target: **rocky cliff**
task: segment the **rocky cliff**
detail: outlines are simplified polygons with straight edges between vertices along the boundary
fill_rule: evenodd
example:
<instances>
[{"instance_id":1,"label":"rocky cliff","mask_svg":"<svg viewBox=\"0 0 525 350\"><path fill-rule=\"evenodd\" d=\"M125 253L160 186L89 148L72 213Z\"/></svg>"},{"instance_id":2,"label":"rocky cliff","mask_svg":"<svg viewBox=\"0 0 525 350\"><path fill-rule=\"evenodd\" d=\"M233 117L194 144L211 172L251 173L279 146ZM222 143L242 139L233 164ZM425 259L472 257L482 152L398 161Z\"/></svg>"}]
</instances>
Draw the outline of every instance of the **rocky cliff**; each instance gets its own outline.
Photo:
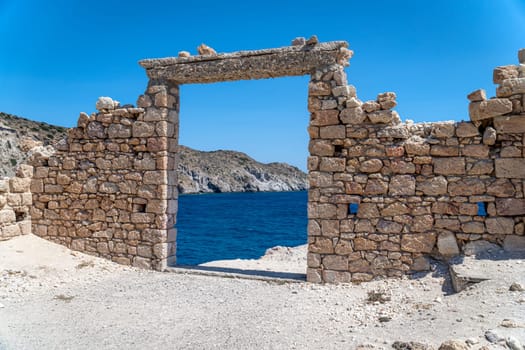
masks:
<instances>
[{"instance_id":1,"label":"rocky cliff","mask_svg":"<svg viewBox=\"0 0 525 350\"><path fill-rule=\"evenodd\" d=\"M284 163L261 164L243 153L232 151L224 151L202 152L180 145L180 161L178 169L178 186L180 193L240 192L273 191L288 191L305 190L307 186L306 174L297 168ZM0 176L13 176L17 165L24 161L28 150L40 144L52 144L66 136L66 128L50 125L45 123L37 122L0 112Z\"/></svg>"},{"instance_id":2,"label":"rocky cliff","mask_svg":"<svg viewBox=\"0 0 525 350\"><path fill-rule=\"evenodd\" d=\"M245 154L240 152L222 150L209 152L196 151L180 145L180 163L178 169L179 179L178 179L180 193L234 192L281 191L290 191L305 190L307 186L306 174L297 168L284 163L274 163L264 164L256 161Z\"/></svg>"},{"instance_id":3,"label":"rocky cliff","mask_svg":"<svg viewBox=\"0 0 525 350\"><path fill-rule=\"evenodd\" d=\"M52 144L65 136L66 128L56 126L45 123L32 121L27 119L0 112L0 176L6 176L10 177L14 175L16 167L25 160L29 149L41 144L45 145Z\"/></svg>"}]
</instances>

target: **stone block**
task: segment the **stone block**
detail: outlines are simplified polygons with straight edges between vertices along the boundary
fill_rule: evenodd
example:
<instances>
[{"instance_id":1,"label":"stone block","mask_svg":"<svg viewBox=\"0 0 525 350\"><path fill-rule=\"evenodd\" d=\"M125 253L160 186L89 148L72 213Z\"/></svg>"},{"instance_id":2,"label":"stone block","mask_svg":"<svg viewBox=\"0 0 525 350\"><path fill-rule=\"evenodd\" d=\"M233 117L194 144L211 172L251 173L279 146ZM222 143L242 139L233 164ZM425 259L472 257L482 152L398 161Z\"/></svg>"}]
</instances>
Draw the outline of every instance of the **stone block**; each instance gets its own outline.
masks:
<instances>
[{"instance_id":1,"label":"stone block","mask_svg":"<svg viewBox=\"0 0 525 350\"><path fill-rule=\"evenodd\" d=\"M500 86L496 88L496 93L497 97L508 97L514 95L521 94L525 94L525 77L523 78L511 78L503 80Z\"/></svg>"},{"instance_id":2,"label":"stone block","mask_svg":"<svg viewBox=\"0 0 525 350\"><path fill-rule=\"evenodd\" d=\"M472 234L481 234L485 232L485 227L483 223L482 222L478 222L472 221L473 222L469 222L463 223L461 228L462 232Z\"/></svg>"},{"instance_id":3,"label":"stone block","mask_svg":"<svg viewBox=\"0 0 525 350\"><path fill-rule=\"evenodd\" d=\"M482 142L486 145L494 145L496 141L497 137L497 133L495 129L489 126L489 127L486 128L483 134Z\"/></svg>"},{"instance_id":4,"label":"stone block","mask_svg":"<svg viewBox=\"0 0 525 350\"><path fill-rule=\"evenodd\" d=\"M360 124L364 122L366 118L366 115L361 107L357 106L355 107L351 107L343 109L340 114L341 122L344 124Z\"/></svg>"},{"instance_id":5,"label":"stone block","mask_svg":"<svg viewBox=\"0 0 525 350\"><path fill-rule=\"evenodd\" d=\"M377 95L377 101L380 105L381 109L386 110L394 108L397 104L396 100L397 96L394 92L387 92L383 93Z\"/></svg>"},{"instance_id":6,"label":"stone block","mask_svg":"<svg viewBox=\"0 0 525 350\"><path fill-rule=\"evenodd\" d=\"M479 195L484 194L486 189L485 185L483 181L477 178L465 178L455 182L449 182L448 187L448 193L452 196L462 196Z\"/></svg>"},{"instance_id":7,"label":"stone block","mask_svg":"<svg viewBox=\"0 0 525 350\"><path fill-rule=\"evenodd\" d=\"M502 178L525 179L525 159L521 158L501 158L495 160L495 172L497 178Z\"/></svg>"},{"instance_id":8,"label":"stone block","mask_svg":"<svg viewBox=\"0 0 525 350\"><path fill-rule=\"evenodd\" d=\"M511 252L525 252L525 236L507 235L504 240L503 245L504 250Z\"/></svg>"},{"instance_id":9,"label":"stone block","mask_svg":"<svg viewBox=\"0 0 525 350\"><path fill-rule=\"evenodd\" d=\"M325 269L331 270L342 271L347 271L348 269L348 258L344 256L336 255L328 255L323 258L322 259L322 263Z\"/></svg>"},{"instance_id":10,"label":"stone block","mask_svg":"<svg viewBox=\"0 0 525 350\"><path fill-rule=\"evenodd\" d=\"M107 131L108 137L112 139L117 138L130 138L132 133L131 128L127 126L120 124L112 124L108 127Z\"/></svg>"},{"instance_id":11,"label":"stone block","mask_svg":"<svg viewBox=\"0 0 525 350\"><path fill-rule=\"evenodd\" d=\"M340 232L340 229L339 220L321 220L321 235L327 237L335 237L339 236Z\"/></svg>"},{"instance_id":12,"label":"stone block","mask_svg":"<svg viewBox=\"0 0 525 350\"><path fill-rule=\"evenodd\" d=\"M16 170L16 177L23 178L29 178L33 176L33 166L25 164L20 164Z\"/></svg>"},{"instance_id":13,"label":"stone block","mask_svg":"<svg viewBox=\"0 0 525 350\"><path fill-rule=\"evenodd\" d=\"M321 283L323 282L322 273L320 269L311 268L307 268L306 277L307 282L312 283Z\"/></svg>"},{"instance_id":14,"label":"stone block","mask_svg":"<svg viewBox=\"0 0 525 350\"><path fill-rule=\"evenodd\" d=\"M463 156L465 156L477 158L488 158L489 154L489 147L485 145L479 144L480 145L473 144L471 145L465 145L461 150Z\"/></svg>"},{"instance_id":15,"label":"stone block","mask_svg":"<svg viewBox=\"0 0 525 350\"><path fill-rule=\"evenodd\" d=\"M452 231L459 231L460 229L460 224L459 220L455 219L435 219L435 223L433 227L440 228Z\"/></svg>"},{"instance_id":16,"label":"stone block","mask_svg":"<svg viewBox=\"0 0 525 350\"><path fill-rule=\"evenodd\" d=\"M465 164L465 159L461 157L450 157L446 158L434 158L433 161L434 169L434 173L442 175L461 175L465 174L466 170Z\"/></svg>"},{"instance_id":17,"label":"stone block","mask_svg":"<svg viewBox=\"0 0 525 350\"><path fill-rule=\"evenodd\" d=\"M89 138L99 138L101 139L106 138L106 129L103 125L102 123L96 121L92 121L87 125L86 129L86 133Z\"/></svg>"},{"instance_id":18,"label":"stone block","mask_svg":"<svg viewBox=\"0 0 525 350\"><path fill-rule=\"evenodd\" d=\"M439 234L437 241L437 245L438 251L442 256L447 257L451 257L459 255L460 251L456 239L455 235L451 232L444 232Z\"/></svg>"},{"instance_id":19,"label":"stone block","mask_svg":"<svg viewBox=\"0 0 525 350\"><path fill-rule=\"evenodd\" d=\"M380 217L379 211L377 205L373 203L360 203L358 208L357 217L360 218L375 218Z\"/></svg>"},{"instance_id":20,"label":"stone block","mask_svg":"<svg viewBox=\"0 0 525 350\"><path fill-rule=\"evenodd\" d=\"M350 97L345 103L346 107L348 108L352 108L361 107L363 103L361 103L363 102L355 97Z\"/></svg>"},{"instance_id":21,"label":"stone block","mask_svg":"<svg viewBox=\"0 0 525 350\"><path fill-rule=\"evenodd\" d=\"M427 232L429 233L411 234L404 234L401 239L401 250L404 251L414 253L430 253L434 247L436 243L436 232Z\"/></svg>"},{"instance_id":22,"label":"stone block","mask_svg":"<svg viewBox=\"0 0 525 350\"><path fill-rule=\"evenodd\" d=\"M479 240L477 241L467 242L463 248L463 250L464 254L468 256L477 255L484 252L489 251L496 251L500 249L501 248L497 245L483 240Z\"/></svg>"},{"instance_id":23,"label":"stone block","mask_svg":"<svg viewBox=\"0 0 525 350\"><path fill-rule=\"evenodd\" d=\"M488 187L487 185L487 194L492 196L499 197L513 197L516 191L516 190L514 186L510 180L506 179L496 179L496 180L492 182Z\"/></svg>"},{"instance_id":24,"label":"stone block","mask_svg":"<svg viewBox=\"0 0 525 350\"><path fill-rule=\"evenodd\" d=\"M497 214L501 216L512 216L525 215L525 199L511 198L496 198L495 202Z\"/></svg>"},{"instance_id":25,"label":"stone block","mask_svg":"<svg viewBox=\"0 0 525 350\"><path fill-rule=\"evenodd\" d=\"M455 122L437 122L431 124L432 126L431 135L437 138L443 139L447 139L453 137L455 134Z\"/></svg>"},{"instance_id":26,"label":"stone block","mask_svg":"<svg viewBox=\"0 0 525 350\"><path fill-rule=\"evenodd\" d=\"M137 138L150 137L154 135L155 131L155 125L150 122L144 122L138 121L132 124L132 136Z\"/></svg>"},{"instance_id":27,"label":"stone block","mask_svg":"<svg viewBox=\"0 0 525 350\"><path fill-rule=\"evenodd\" d=\"M433 156L445 156L450 157L459 155L459 147L457 146L450 146L436 145L432 145L431 148L430 154Z\"/></svg>"},{"instance_id":28,"label":"stone block","mask_svg":"<svg viewBox=\"0 0 525 350\"><path fill-rule=\"evenodd\" d=\"M493 71L493 83L496 84L502 84L505 79L516 78L520 77L519 76L519 71L517 66L515 65L508 65L504 66L500 66L496 67Z\"/></svg>"},{"instance_id":29,"label":"stone block","mask_svg":"<svg viewBox=\"0 0 525 350\"><path fill-rule=\"evenodd\" d=\"M512 103L509 99L503 98L496 98L488 100L479 102L471 102L469 105L469 113L471 121L478 121L482 120L489 119L499 116L512 112Z\"/></svg>"},{"instance_id":30,"label":"stone block","mask_svg":"<svg viewBox=\"0 0 525 350\"><path fill-rule=\"evenodd\" d=\"M361 237L358 237L354 239L354 249L355 251L359 251L376 250L378 245L378 243L372 240ZM353 272L355 271L350 270Z\"/></svg>"},{"instance_id":31,"label":"stone block","mask_svg":"<svg viewBox=\"0 0 525 350\"><path fill-rule=\"evenodd\" d=\"M414 217L410 226L410 232L424 232L429 230L433 228L434 223L434 219L432 215L417 215L419 216L414 216Z\"/></svg>"},{"instance_id":32,"label":"stone block","mask_svg":"<svg viewBox=\"0 0 525 350\"><path fill-rule=\"evenodd\" d=\"M405 146L406 152L410 155L412 155L425 156L430 154L430 145L423 140L424 139L416 138L410 138L410 139L406 141Z\"/></svg>"},{"instance_id":33,"label":"stone block","mask_svg":"<svg viewBox=\"0 0 525 350\"><path fill-rule=\"evenodd\" d=\"M349 254L354 252L353 246L351 242L348 240L340 239L335 247L335 253L339 255L349 255Z\"/></svg>"},{"instance_id":34,"label":"stone block","mask_svg":"<svg viewBox=\"0 0 525 350\"><path fill-rule=\"evenodd\" d=\"M309 96L327 96L331 94L332 90L331 85L327 82L322 81L314 82L311 81L309 84Z\"/></svg>"},{"instance_id":35,"label":"stone block","mask_svg":"<svg viewBox=\"0 0 525 350\"><path fill-rule=\"evenodd\" d=\"M491 175L494 169L494 164L493 160L488 159L486 160L481 160L470 163L467 164L467 174L470 175Z\"/></svg>"},{"instance_id":36,"label":"stone block","mask_svg":"<svg viewBox=\"0 0 525 350\"><path fill-rule=\"evenodd\" d=\"M377 132L377 136L380 138L386 138L403 139L407 139L411 136L406 125L402 124L403 125L389 126L381 129Z\"/></svg>"},{"instance_id":37,"label":"stone block","mask_svg":"<svg viewBox=\"0 0 525 350\"><path fill-rule=\"evenodd\" d=\"M141 224L148 223L152 223L154 219L154 214L150 213L132 213L131 216L131 222L134 223Z\"/></svg>"},{"instance_id":38,"label":"stone block","mask_svg":"<svg viewBox=\"0 0 525 350\"><path fill-rule=\"evenodd\" d=\"M319 164L320 171L333 172L343 172L345 171L346 163L346 159L344 158L326 157L322 157L321 159L320 166Z\"/></svg>"},{"instance_id":39,"label":"stone block","mask_svg":"<svg viewBox=\"0 0 525 350\"><path fill-rule=\"evenodd\" d=\"M500 157L503 158L521 158L522 156L522 151L521 147L515 146L507 146L501 148Z\"/></svg>"},{"instance_id":40,"label":"stone block","mask_svg":"<svg viewBox=\"0 0 525 350\"><path fill-rule=\"evenodd\" d=\"M371 159L365 161L361 163L359 171L366 173L375 173L380 172L381 169L383 165L382 161L379 159Z\"/></svg>"},{"instance_id":41,"label":"stone block","mask_svg":"<svg viewBox=\"0 0 525 350\"><path fill-rule=\"evenodd\" d=\"M426 179L422 181L418 181L417 184L416 189L422 192L426 195L434 196L441 195L447 193L447 188L448 182L444 176L434 176Z\"/></svg>"},{"instance_id":42,"label":"stone block","mask_svg":"<svg viewBox=\"0 0 525 350\"><path fill-rule=\"evenodd\" d=\"M473 124L469 122L461 122L457 124L456 129L456 133L457 137L468 138L478 136L480 136L480 133L477 127Z\"/></svg>"},{"instance_id":43,"label":"stone block","mask_svg":"<svg viewBox=\"0 0 525 350\"><path fill-rule=\"evenodd\" d=\"M313 243L310 243L308 247L308 251L312 253L325 254L332 254L334 253L334 249L333 245L332 240L331 238L323 237L316 237Z\"/></svg>"},{"instance_id":44,"label":"stone block","mask_svg":"<svg viewBox=\"0 0 525 350\"><path fill-rule=\"evenodd\" d=\"M333 156L334 154L334 147L329 141L323 140L311 140L309 144L309 151L312 156Z\"/></svg>"},{"instance_id":45,"label":"stone block","mask_svg":"<svg viewBox=\"0 0 525 350\"><path fill-rule=\"evenodd\" d=\"M498 133L525 133L525 116L521 115L513 115L509 116L503 116L494 118L494 127Z\"/></svg>"},{"instance_id":46,"label":"stone block","mask_svg":"<svg viewBox=\"0 0 525 350\"><path fill-rule=\"evenodd\" d=\"M364 191L365 195L382 195L387 193L388 189L388 183L385 181L378 179L369 179L367 183Z\"/></svg>"},{"instance_id":47,"label":"stone block","mask_svg":"<svg viewBox=\"0 0 525 350\"><path fill-rule=\"evenodd\" d=\"M25 192L29 192L30 190L31 182L31 178L30 178L13 177L9 179L10 192L19 193Z\"/></svg>"},{"instance_id":48,"label":"stone block","mask_svg":"<svg viewBox=\"0 0 525 350\"><path fill-rule=\"evenodd\" d=\"M344 139L346 136L346 129L344 125L333 125L329 126L319 127L320 138L327 139Z\"/></svg>"},{"instance_id":49,"label":"stone block","mask_svg":"<svg viewBox=\"0 0 525 350\"><path fill-rule=\"evenodd\" d=\"M339 123L339 111L337 110L322 110L318 111L314 111L311 113L310 124L310 125L315 126L319 126L338 125Z\"/></svg>"},{"instance_id":50,"label":"stone block","mask_svg":"<svg viewBox=\"0 0 525 350\"><path fill-rule=\"evenodd\" d=\"M395 196L409 196L415 194L416 182L414 176L410 175L396 175L391 178L389 188L389 194Z\"/></svg>"},{"instance_id":51,"label":"stone block","mask_svg":"<svg viewBox=\"0 0 525 350\"><path fill-rule=\"evenodd\" d=\"M167 172L163 171L146 171L144 172L143 183L145 184L162 185L166 185L168 184L167 177Z\"/></svg>"},{"instance_id":52,"label":"stone block","mask_svg":"<svg viewBox=\"0 0 525 350\"><path fill-rule=\"evenodd\" d=\"M367 116L371 123L376 124L399 124L400 122L400 118L396 111L388 110L382 110L380 111L376 111L368 114Z\"/></svg>"},{"instance_id":53,"label":"stone block","mask_svg":"<svg viewBox=\"0 0 525 350\"><path fill-rule=\"evenodd\" d=\"M15 224L11 224L13 225L8 225L1 228L0 231L2 232L2 236L10 238L11 237L15 237L21 235L21 233L19 225Z\"/></svg>"},{"instance_id":54,"label":"stone block","mask_svg":"<svg viewBox=\"0 0 525 350\"><path fill-rule=\"evenodd\" d=\"M0 193L4 193L9 192L9 179L0 179Z\"/></svg>"},{"instance_id":55,"label":"stone block","mask_svg":"<svg viewBox=\"0 0 525 350\"><path fill-rule=\"evenodd\" d=\"M400 202L396 202L391 204L382 210L381 213L382 216L395 216L408 214L410 211L408 207L404 204Z\"/></svg>"},{"instance_id":56,"label":"stone block","mask_svg":"<svg viewBox=\"0 0 525 350\"><path fill-rule=\"evenodd\" d=\"M319 268L321 265L321 255L319 254L307 252L307 267L312 268Z\"/></svg>"},{"instance_id":57,"label":"stone block","mask_svg":"<svg viewBox=\"0 0 525 350\"><path fill-rule=\"evenodd\" d=\"M109 97L99 97L96 103L96 109L100 111L105 111L114 110L117 106L118 108L119 103L120 102L116 101Z\"/></svg>"},{"instance_id":58,"label":"stone block","mask_svg":"<svg viewBox=\"0 0 525 350\"><path fill-rule=\"evenodd\" d=\"M133 259L132 266L144 269L151 269L151 263L152 263L151 259L143 257L138 256L134 256Z\"/></svg>"},{"instance_id":59,"label":"stone block","mask_svg":"<svg viewBox=\"0 0 525 350\"><path fill-rule=\"evenodd\" d=\"M514 230L514 218L498 217L495 218L486 218L485 223L487 228L487 232L493 234L513 234Z\"/></svg>"},{"instance_id":60,"label":"stone block","mask_svg":"<svg viewBox=\"0 0 525 350\"><path fill-rule=\"evenodd\" d=\"M525 48L523 48L518 51L518 60L520 64L525 64Z\"/></svg>"},{"instance_id":61,"label":"stone block","mask_svg":"<svg viewBox=\"0 0 525 350\"><path fill-rule=\"evenodd\" d=\"M367 101L362 104L362 108L365 112L369 113L377 111L379 111L381 107L379 103L376 101L370 100L368 101Z\"/></svg>"},{"instance_id":62,"label":"stone block","mask_svg":"<svg viewBox=\"0 0 525 350\"><path fill-rule=\"evenodd\" d=\"M377 231L384 234L400 234L403 228L403 225L396 222L382 219L381 218L376 226Z\"/></svg>"},{"instance_id":63,"label":"stone block","mask_svg":"<svg viewBox=\"0 0 525 350\"><path fill-rule=\"evenodd\" d=\"M341 271L323 270L322 274L324 282L327 283L337 284L342 283L348 283L352 282L352 275L348 272Z\"/></svg>"},{"instance_id":64,"label":"stone block","mask_svg":"<svg viewBox=\"0 0 525 350\"><path fill-rule=\"evenodd\" d=\"M468 100L472 102L477 102L486 100L486 93L484 89L479 89L477 90L476 90L467 95Z\"/></svg>"}]
</instances>

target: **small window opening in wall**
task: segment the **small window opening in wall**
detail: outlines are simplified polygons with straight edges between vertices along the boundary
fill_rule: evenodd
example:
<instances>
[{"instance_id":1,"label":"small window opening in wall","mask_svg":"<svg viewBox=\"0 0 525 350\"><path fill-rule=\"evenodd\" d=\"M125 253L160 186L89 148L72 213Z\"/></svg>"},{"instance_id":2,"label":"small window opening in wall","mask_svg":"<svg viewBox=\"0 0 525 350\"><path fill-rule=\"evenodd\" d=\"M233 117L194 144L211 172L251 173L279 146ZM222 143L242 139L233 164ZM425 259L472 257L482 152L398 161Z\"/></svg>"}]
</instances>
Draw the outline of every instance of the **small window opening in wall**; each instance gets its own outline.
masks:
<instances>
[{"instance_id":1,"label":"small window opening in wall","mask_svg":"<svg viewBox=\"0 0 525 350\"><path fill-rule=\"evenodd\" d=\"M141 213L145 213L146 211L146 204L134 204L133 207L133 212Z\"/></svg>"},{"instance_id":2,"label":"small window opening in wall","mask_svg":"<svg viewBox=\"0 0 525 350\"><path fill-rule=\"evenodd\" d=\"M480 216L487 216L487 203L485 202L479 202L477 203L478 207L478 210L477 215Z\"/></svg>"},{"instance_id":3,"label":"small window opening in wall","mask_svg":"<svg viewBox=\"0 0 525 350\"><path fill-rule=\"evenodd\" d=\"M20 222L26 219L27 217L27 212L19 211L15 211L15 214L16 222Z\"/></svg>"},{"instance_id":4,"label":"small window opening in wall","mask_svg":"<svg viewBox=\"0 0 525 350\"><path fill-rule=\"evenodd\" d=\"M359 206L358 203L350 203L349 206L349 214L355 215L356 214L357 214Z\"/></svg>"},{"instance_id":5,"label":"small window opening in wall","mask_svg":"<svg viewBox=\"0 0 525 350\"><path fill-rule=\"evenodd\" d=\"M343 147L342 145L335 145L334 148L334 155L337 157L342 155Z\"/></svg>"}]
</instances>

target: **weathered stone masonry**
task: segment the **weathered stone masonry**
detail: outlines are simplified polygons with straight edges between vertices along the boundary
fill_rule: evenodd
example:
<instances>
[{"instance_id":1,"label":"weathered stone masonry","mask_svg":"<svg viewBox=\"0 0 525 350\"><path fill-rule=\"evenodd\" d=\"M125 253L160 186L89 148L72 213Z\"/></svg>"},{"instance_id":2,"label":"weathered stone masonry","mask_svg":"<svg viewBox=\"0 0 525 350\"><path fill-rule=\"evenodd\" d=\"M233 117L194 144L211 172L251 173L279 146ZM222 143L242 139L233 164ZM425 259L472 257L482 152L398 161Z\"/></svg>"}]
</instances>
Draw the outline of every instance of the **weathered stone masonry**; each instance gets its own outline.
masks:
<instances>
[{"instance_id":1,"label":"weathered stone masonry","mask_svg":"<svg viewBox=\"0 0 525 350\"><path fill-rule=\"evenodd\" d=\"M35 168L31 189L34 201L32 213L33 232L42 237L81 251L107 258L119 263L148 268L163 269L174 259L176 239L173 227L175 223L177 199L175 188L176 176L170 169L174 169L178 128L173 115L178 109L178 87L168 85L160 85L151 80L145 94L139 98L139 108L119 107L118 102L102 97L97 103L98 112L90 116L81 113L77 127L69 130L68 138L58 145L56 153L48 157L35 157L34 164Z\"/></svg>"},{"instance_id":2,"label":"weathered stone masonry","mask_svg":"<svg viewBox=\"0 0 525 350\"><path fill-rule=\"evenodd\" d=\"M18 168L14 177L0 179L0 241L8 239L17 236L31 233L31 227L30 210L32 203L32 196L30 191L31 179L33 169L30 165L21 164Z\"/></svg>"},{"instance_id":3,"label":"weathered stone masonry","mask_svg":"<svg viewBox=\"0 0 525 350\"><path fill-rule=\"evenodd\" d=\"M433 254L447 257L458 254L469 241L492 241L512 248L523 246L525 206L524 191L525 80L523 65L500 67L494 73L499 98L487 100L482 90L469 95L471 122L420 124L401 123L395 110L396 96L391 92L379 94L376 101L360 102L354 87L348 84L344 69L352 53L345 42L318 43L314 40L295 40L292 47L224 54L145 60L140 62L150 79L146 93L138 98L137 108L122 106L108 98L101 98L97 104L98 113L80 116L77 128L72 129L53 155L36 157L32 186L34 207L32 211L33 232L74 249L105 257L124 264L160 269L175 262L177 197L175 172L178 140L179 85L193 83L205 83L309 74L308 107L310 113L308 166L310 183L308 210L308 239L309 245L307 279L312 282L366 281L376 276L398 276L411 270L425 268L424 255Z\"/></svg>"}]
</instances>

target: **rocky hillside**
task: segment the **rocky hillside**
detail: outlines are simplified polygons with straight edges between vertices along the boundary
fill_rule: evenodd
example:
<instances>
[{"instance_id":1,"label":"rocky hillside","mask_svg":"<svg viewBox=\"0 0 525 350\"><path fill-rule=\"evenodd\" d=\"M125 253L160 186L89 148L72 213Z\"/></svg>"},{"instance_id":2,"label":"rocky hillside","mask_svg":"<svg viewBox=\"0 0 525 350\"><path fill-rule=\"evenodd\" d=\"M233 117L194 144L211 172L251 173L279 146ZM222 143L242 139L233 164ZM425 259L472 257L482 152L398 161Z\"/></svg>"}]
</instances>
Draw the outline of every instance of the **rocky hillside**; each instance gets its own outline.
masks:
<instances>
[{"instance_id":1,"label":"rocky hillside","mask_svg":"<svg viewBox=\"0 0 525 350\"><path fill-rule=\"evenodd\" d=\"M209 152L203 152L180 146L180 162L178 170L179 193L233 192L282 191L306 190L306 174L297 168L284 163L274 163L264 164L256 161L245 154L240 152L222 150Z\"/></svg>"},{"instance_id":2,"label":"rocky hillside","mask_svg":"<svg viewBox=\"0 0 525 350\"><path fill-rule=\"evenodd\" d=\"M56 126L45 123L32 121L27 119L0 112L0 176L13 176L15 168L19 164L25 160L28 150L40 144L46 145L52 144L65 136L66 128Z\"/></svg>"},{"instance_id":3,"label":"rocky hillside","mask_svg":"<svg viewBox=\"0 0 525 350\"><path fill-rule=\"evenodd\" d=\"M179 193L186 193L279 191L290 191L303 190L307 188L306 174L294 167L284 163L273 163L267 164L259 163L243 153L232 151L224 151L202 152L180 145L180 163L178 169ZM34 121L0 112L0 172L0 176L13 176L15 167L25 160L27 151L38 144L51 144L65 137L67 129L65 128Z\"/></svg>"}]
</instances>

